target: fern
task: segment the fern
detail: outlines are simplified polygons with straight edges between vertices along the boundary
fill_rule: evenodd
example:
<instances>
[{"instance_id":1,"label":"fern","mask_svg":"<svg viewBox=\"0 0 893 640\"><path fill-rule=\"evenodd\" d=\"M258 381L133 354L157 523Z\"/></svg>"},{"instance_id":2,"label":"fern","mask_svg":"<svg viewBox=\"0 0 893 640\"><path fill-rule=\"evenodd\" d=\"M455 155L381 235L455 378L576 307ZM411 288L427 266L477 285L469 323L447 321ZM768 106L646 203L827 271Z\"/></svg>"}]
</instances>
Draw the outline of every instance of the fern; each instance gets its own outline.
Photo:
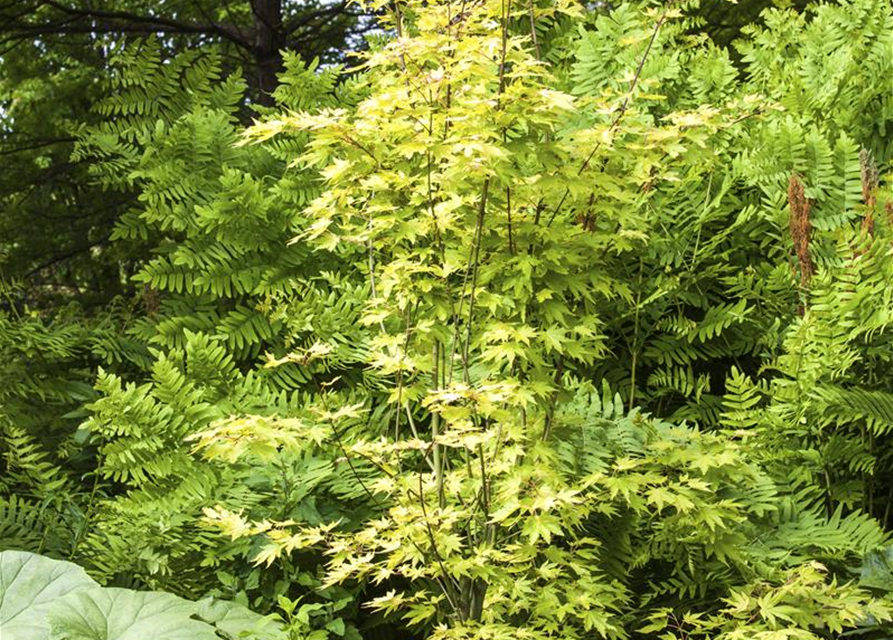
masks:
<instances>
[{"instance_id":1,"label":"fern","mask_svg":"<svg viewBox=\"0 0 893 640\"><path fill-rule=\"evenodd\" d=\"M43 525L39 507L16 496L11 496L0 502L0 549L15 549L27 551L37 551L42 549L44 540Z\"/></svg>"}]
</instances>

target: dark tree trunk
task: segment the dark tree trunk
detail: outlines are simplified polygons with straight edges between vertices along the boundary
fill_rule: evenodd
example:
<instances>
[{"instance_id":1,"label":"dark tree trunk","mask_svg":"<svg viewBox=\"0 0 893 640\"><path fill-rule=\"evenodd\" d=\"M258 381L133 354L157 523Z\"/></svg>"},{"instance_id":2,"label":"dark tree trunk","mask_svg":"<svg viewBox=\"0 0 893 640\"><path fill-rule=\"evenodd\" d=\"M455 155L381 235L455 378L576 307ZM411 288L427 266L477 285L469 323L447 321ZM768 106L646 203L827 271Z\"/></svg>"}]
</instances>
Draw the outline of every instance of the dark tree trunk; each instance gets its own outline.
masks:
<instances>
[{"instance_id":1,"label":"dark tree trunk","mask_svg":"<svg viewBox=\"0 0 893 640\"><path fill-rule=\"evenodd\" d=\"M285 44L282 16L282 5L281 0L251 0L252 9L254 14L255 34L256 77L259 103L268 106L273 104L272 93L278 85L277 76L282 69L283 63L281 51Z\"/></svg>"}]
</instances>

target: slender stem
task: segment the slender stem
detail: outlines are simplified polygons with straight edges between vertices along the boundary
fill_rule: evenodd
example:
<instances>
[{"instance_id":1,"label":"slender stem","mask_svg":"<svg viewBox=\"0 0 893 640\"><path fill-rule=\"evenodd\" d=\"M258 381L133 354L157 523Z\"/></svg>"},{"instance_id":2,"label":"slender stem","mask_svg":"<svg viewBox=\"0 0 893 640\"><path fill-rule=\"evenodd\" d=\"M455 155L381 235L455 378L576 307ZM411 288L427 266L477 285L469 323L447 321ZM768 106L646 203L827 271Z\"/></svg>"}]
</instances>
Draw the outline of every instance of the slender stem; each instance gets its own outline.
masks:
<instances>
[{"instance_id":1,"label":"slender stem","mask_svg":"<svg viewBox=\"0 0 893 640\"><path fill-rule=\"evenodd\" d=\"M97 459L97 467L94 473L94 480L90 495L83 525L79 530L69 555L70 560L74 558L77 550L89 525L92 515L94 507L96 494L98 489L100 475L99 470L101 463L101 459ZM42 540L41 546L44 544Z\"/></svg>"},{"instance_id":2,"label":"slender stem","mask_svg":"<svg viewBox=\"0 0 893 640\"><path fill-rule=\"evenodd\" d=\"M536 31L536 23L534 7L534 0L529 0L528 7L531 38L533 42L537 59L542 59L541 52Z\"/></svg>"},{"instance_id":3,"label":"slender stem","mask_svg":"<svg viewBox=\"0 0 893 640\"><path fill-rule=\"evenodd\" d=\"M551 430L554 418L554 412L561 386L561 378L563 374L564 366L564 360L563 356L559 355L558 361L556 366L553 380L554 390L550 395L549 401L544 421L543 437L543 441L547 441L551 434Z\"/></svg>"},{"instance_id":4,"label":"slender stem","mask_svg":"<svg viewBox=\"0 0 893 640\"><path fill-rule=\"evenodd\" d=\"M640 257L640 263L634 320L634 330L631 359L631 371L630 382L631 386L629 400L629 412L633 409L635 398L637 368L639 349L640 311L641 299L642 291L641 291L643 275L643 261Z\"/></svg>"},{"instance_id":5,"label":"slender stem","mask_svg":"<svg viewBox=\"0 0 893 640\"><path fill-rule=\"evenodd\" d=\"M432 413L431 436L433 447L434 470L438 504L442 510L445 506L445 498L443 482L443 469L441 457L441 446L437 441L440 434L440 415L437 411ZM433 359L434 363L433 376L433 383L435 392L439 387L439 383L438 379L439 371L440 345L439 341L435 341L433 351Z\"/></svg>"},{"instance_id":6,"label":"slender stem","mask_svg":"<svg viewBox=\"0 0 893 640\"><path fill-rule=\"evenodd\" d=\"M511 195L511 191L510 187L506 187L506 211L507 221L508 243L510 254L514 256L515 250L513 239L512 216Z\"/></svg>"},{"instance_id":7,"label":"slender stem","mask_svg":"<svg viewBox=\"0 0 893 640\"><path fill-rule=\"evenodd\" d=\"M644 53L639 63L624 100L618 112L608 130L608 134L612 133L619 125L629 106L636 87L639 81L643 68L657 38L659 31L666 20L669 8L669 4L656 24ZM602 145L600 140L595 146L579 168L576 175L580 176L589 166L593 158ZM553 211L547 224L549 228L571 192L569 186L565 191L559 203Z\"/></svg>"},{"instance_id":8,"label":"slender stem","mask_svg":"<svg viewBox=\"0 0 893 640\"><path fill-rule=\"evenodd\" d=\"M422 473L420 471L418 475L419 489L419 502L423 515L425 527L437 562L439 566L444 579L444 583L442 587L444 594L453 609L460 617L460 619L464 618L461 607L457 605L453 598L454 593L451 588L443 588L446 587L453 587L454 578L447 572L437 546L436 539L432 530L425 503ZM457 600L461 603L461 597Z\"/></svg>"},{"instance_id":9,"label":"slender stem","mask_svg":"<svg viewBox=\"0 0 893 640\"><path fill-rule=\"evenodd\" d=\"M349 467L354 478L359 484L376 506L380 508L382 504L374 493L368 487L362 479L354 465L352 460L345 447L340 433L334 421L331 418L327 420L335 437L337 445L345 459ZM311 378L316 388L317 393L324 410L328 413L330 412L326 396L320 384L315 375L311 373ZM381 468L377 464L376 467Z\"/></svg>"},{"instance_id":10,"label":"slender stem","mask_svg":"<svg viewBox=\"0 0 893 640\"><path fill-rule=\"evenodd\" d=\"M479 268L480 252L490 179L488 176L484 181L478 215L476 230L475 244L473 250L472 280L471 285L468 315L468 319L466 323L466 333L462 355L462 362L464 370L466 383L470 383L469 362L469 348L472 331L476 290Z\"/></svg>"}]
</instances>

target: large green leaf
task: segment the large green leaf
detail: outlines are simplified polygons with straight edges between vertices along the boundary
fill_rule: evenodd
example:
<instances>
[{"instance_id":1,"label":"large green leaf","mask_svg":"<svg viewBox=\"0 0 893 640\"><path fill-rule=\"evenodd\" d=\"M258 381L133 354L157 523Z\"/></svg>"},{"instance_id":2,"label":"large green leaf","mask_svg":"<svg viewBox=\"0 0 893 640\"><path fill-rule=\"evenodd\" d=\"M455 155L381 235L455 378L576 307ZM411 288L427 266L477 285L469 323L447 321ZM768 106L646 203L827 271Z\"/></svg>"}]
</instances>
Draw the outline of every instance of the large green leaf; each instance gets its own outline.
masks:
<instances>
[{"instance_id":1,"label":"large green leaf","mask_svg":"<svg viewBox=\"0 0 893 640\"><path fill-rule=\"evenodd\" d=\"M5 551L0 554L0 634L3 640L43 640L49 637L47 614L49 607L64 596L86 590L99 589L98 585L89 577L81 567L71 563L54 560L31 553L16 551Z\"/></svg>"},{"instance_id":2,"label":"large green leaf","mask_svg":"<svg viewBox=\"0 0 893 640\"><path fill-rule=\"evenodd\" d=\"M243 638L258 640L280 640L285 637L280 625L237 604L209 598L200 602L191 602L167 593L136 591L98 586L78 565L23 552L7 551L0 553L0 639L5 640L145 640L213 640Z\"/></svg>"},{"instance_id":3,"label":"large green leaf","mask_svg":"<svg viewBox=\"0 0 893 640\"><path fill-rule=\"evenodd\" d=\"M252 640L285 640L287 636L281 625L267 617L262 616L241 605L232 602L224 601L213 598L207 598L197 603L198 607L197 616L203 620L214 625L222 637L233 640L244 638Z\"/></svg>"},{"instance_id":4,"label":"large green leaf","mask_svg":"<svg viewBox=\"0 0 893 640\"><path fill-rule=\"evenodd\" d=\"M70 594L58 602L49 613L49 621L53 638L63 638L67 640L188 640L219 640L213 626L192 618L197 612L197 603L187 601L170 594L157 592L141 592L115 588L78 591Z\"/></svg>"}]
</instances>

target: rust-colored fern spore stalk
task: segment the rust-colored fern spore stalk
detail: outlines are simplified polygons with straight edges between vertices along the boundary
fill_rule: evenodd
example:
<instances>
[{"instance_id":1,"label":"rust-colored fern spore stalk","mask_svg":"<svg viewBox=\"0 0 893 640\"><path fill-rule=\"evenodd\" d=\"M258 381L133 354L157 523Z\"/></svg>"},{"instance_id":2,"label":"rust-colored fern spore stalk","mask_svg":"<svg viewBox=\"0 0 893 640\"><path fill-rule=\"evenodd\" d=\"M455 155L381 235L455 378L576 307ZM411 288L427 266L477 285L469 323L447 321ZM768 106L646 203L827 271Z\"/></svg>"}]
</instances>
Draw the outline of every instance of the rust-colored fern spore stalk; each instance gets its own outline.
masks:
<instances>
[{"instance_id":1,"label":"rust-colored fern spore stalk","mask_svg":"<svg viewBox=\"0 0 893 640\"><path fill-rule=\"evenodd\" d=\"M811 205L811 201L806 198L803 182L798 174L792 174L789 182L788 199L790 210L790 231L799 266L800 278L800 285L802 289L808 289L810 281L815 269L810 253L811 227L809 216Z\"/></svg>"},{"instance_id":2,"label":"rust-colored fern spore stalk","mask_svg":"<svg viewBox=\"0 0 893 640\"><path fill-rule=\"evenodd\" d=\"M863 201L866 207L866 211L862 223L862 231L873 237L874 233L875 222L874 217L876 202L876 197L875 193L878 186L878 170L874 159L872 155L868 150L863 148L860 152L860 156L861 182Z\"/></svg>"},{"instance_id":3,"label":"rust-colored fern spore stalk","mask_svg":"<svg viewBox=\"0 0 893 640\"><path fill-rule=\"evenodd\" d=\"M160 307L160 299L159 292L152 288L148 283L143 286L143 301L146 314L151 318L157 313Z\"/></svg>"}]
</instances>

